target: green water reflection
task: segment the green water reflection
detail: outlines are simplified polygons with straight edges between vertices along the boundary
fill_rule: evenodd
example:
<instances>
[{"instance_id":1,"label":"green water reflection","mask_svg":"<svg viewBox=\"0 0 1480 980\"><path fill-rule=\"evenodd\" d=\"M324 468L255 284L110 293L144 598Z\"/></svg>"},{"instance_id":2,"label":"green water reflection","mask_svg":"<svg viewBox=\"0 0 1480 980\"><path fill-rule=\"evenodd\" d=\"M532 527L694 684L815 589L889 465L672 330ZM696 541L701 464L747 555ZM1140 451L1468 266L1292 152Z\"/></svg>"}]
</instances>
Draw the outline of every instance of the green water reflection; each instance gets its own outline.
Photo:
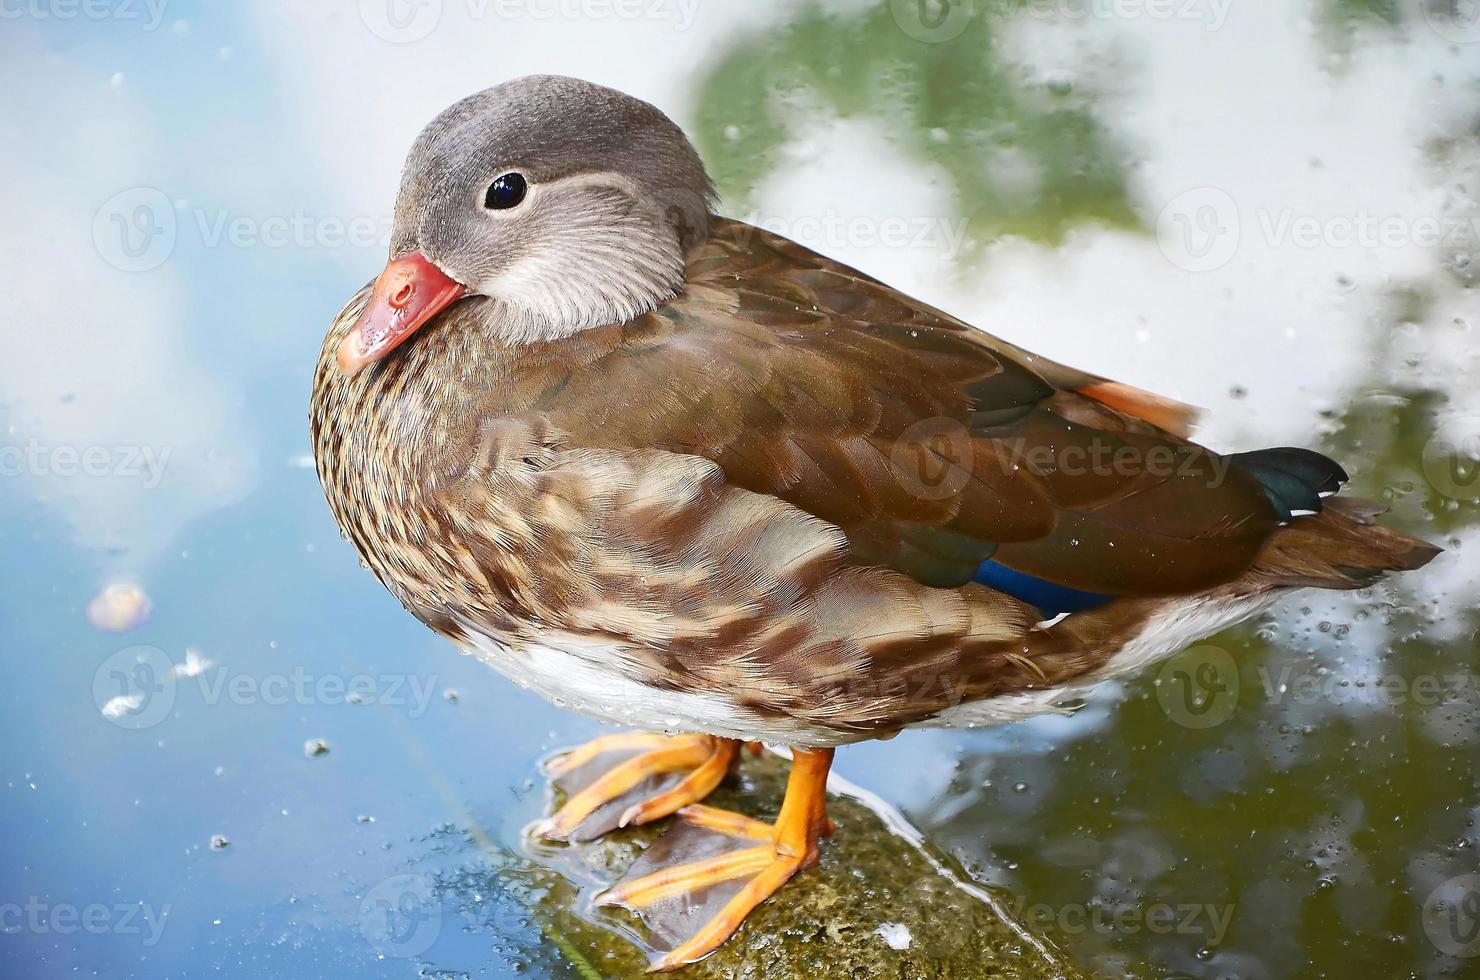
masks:
<instances>
[{"instance_id":1,"label":"green water reflection","mask_svg":"<svg viewBox=\"0 0 1480 980\"><path fill-rule=\"evenodd\" d=\"M1474 964L1426 936L1422 910L1432 888L1476 869L1480 700L1475 616L1401 582L1352 597L1301 596L1258 623L1210 639L1236 663L1234 702L1225 720L1205 728L1177 724L1156 697L1157 674L1135 679L1089 734L1036 745L1029 735L984 747L967 742L949 786L910 807L914 819L982 875L1015 891L1023 913L1100 976L1348 976L1355 963L1369 976L1464 975ZM1122 104L1103 83L1115 74L1094 63L1063 77L1018 65L1009 44L1023 23L1008 4L980 4L968 25L948 41L921 41L900 28L899 5L881 3L850 11L809 3L777 27L733 42L703 75L696 118L701 147L730 203L747 204L816 115L869 119L912 160L938 167L974 234L1056 242L1070 229L1091 224L1149 230L1155 218L1132 202L1127 175L1138 165L1111 125ZM1436 285L1418 280L1390 285L1353 318L1344 341L1366 345L1368 366L1338 405L1317 409L1326 449L1352 469L1354 491L1392 507L1391 521L1453 548L1480 520L1474 466L1458 451L1432 450L1450 395L1422 379L1411 358L1431 334L1463 330L1429 302ZM1361 59L1361 43L1404 44L1405 29L1421 30L1421 13L1383 0L1346 0L1317 8L1318 58L1343 50ZM1461 129L1428 148L1438 159L1475 161L1474 141ZM1450 287L1468 287L1468 256L1449 256ZM1428 465L1454 468L1451 482L1425 476Z\"/></svg>"}]
</instances>

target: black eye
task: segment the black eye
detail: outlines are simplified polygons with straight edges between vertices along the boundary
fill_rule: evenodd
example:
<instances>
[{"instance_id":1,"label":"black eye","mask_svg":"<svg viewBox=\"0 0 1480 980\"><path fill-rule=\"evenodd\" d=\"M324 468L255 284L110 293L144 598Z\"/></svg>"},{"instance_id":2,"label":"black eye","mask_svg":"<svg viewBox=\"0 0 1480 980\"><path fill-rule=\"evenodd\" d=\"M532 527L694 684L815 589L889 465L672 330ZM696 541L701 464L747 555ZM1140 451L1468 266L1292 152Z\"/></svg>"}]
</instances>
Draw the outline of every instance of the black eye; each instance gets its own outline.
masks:
<instances>
[{"instance_id":1,"label":"black eye","mask_svg":"<svg viewBox=\"0 0 1480 980\"><path fill-rule=\"evenodd\" d=\"M522 175L516 172L512 172L497 177L488 188L485 198L485 207L497 210L512 208L522 202L527 190L527 184Z\"/></svg>"}]
</instances>

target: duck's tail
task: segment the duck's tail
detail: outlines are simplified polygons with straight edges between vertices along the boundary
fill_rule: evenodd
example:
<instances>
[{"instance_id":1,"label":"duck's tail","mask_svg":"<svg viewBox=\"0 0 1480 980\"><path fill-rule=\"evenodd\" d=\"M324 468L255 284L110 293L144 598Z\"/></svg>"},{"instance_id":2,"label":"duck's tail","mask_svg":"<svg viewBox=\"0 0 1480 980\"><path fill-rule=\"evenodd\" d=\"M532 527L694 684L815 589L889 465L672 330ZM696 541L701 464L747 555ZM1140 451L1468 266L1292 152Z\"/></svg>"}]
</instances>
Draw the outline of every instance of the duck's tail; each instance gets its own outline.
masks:
<instances>
[{"instance_id":1,"label":"duck's tail","mask_svg":"<svg viewBox=\"0 0 1480 980\"><path fill-rule=\"evenodd\" d=\"M1387 572L1414 570L1425 565L1444 550L1419 539L1375 522L1387 508L1358 498L1329 497L1324 499L1319 513L1298 518L1269 538L1246 578L1265 587L1287 588L1310 587L1329 589L1353 589L1367 586Z\"/></svg>"},{"instance_id":2,"label":"duck's tail","mask_svg":"<svg viewBox=\"0 0 1480 980\"><path fill-rule=\"evenodd\" d=\"M1443 550L1423 541L1375 522L1386 509L1365 500L1335 496L1349 478L1340 465L1324 455L1308 449L1283 447L1231 455L1230 462L1254 476L1287 526L1270 537L1244 581L1260 588L1312 587L1330 589L1351 589L1366 586L1386 572L1411 570L1424 566Z\"/></svg>"}]
</instances>

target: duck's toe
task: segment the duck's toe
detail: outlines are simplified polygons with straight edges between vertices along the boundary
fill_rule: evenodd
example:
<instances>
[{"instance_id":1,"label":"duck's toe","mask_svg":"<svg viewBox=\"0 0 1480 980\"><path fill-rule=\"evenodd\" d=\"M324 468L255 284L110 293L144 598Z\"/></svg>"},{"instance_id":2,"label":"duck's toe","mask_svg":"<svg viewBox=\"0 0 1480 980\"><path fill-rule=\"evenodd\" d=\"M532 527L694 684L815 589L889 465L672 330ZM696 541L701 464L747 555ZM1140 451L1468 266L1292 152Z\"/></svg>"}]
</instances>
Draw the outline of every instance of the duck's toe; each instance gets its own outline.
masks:
<instances>
[{"instance_id":1,"label":"duck's toe","mask_svg":"<svg viewBox=\"0 0 1480 980\"><path fill-rule=\"evenodd\" d=\"M691 805L680 812L681 819L633 865L621 881L595 897L597 906L619 906L642 916L651 945L660 952L648 968L653 972L669 970L699 960L720 946L740 927L748 914L798 872L817 861L815 840L799 851L780 845L774 826L736 813Z\"/></svg>"},{"instance_id":2,"label":"duck's toe","mask_svg":"<svg viewBox=\"0 0 1480 980\"><path fill-rule=\"evenodd\" d=\"M825 812L825 786L832 750L797 750L782 809L774 825L728 811L700 805L687 806L678 813L681 819L634 862L620 881L594 898L597 905L620 906L640 914L647 928L649 942L659 953L649 970L662 972L695 962L714 951L739 929L748 915L800 871L818 863L820 839L833 831Z\"/></svg>"},{"instance_id":3,"label":"duck's toe","mask_svg":"<svg viewBox=\"0 0 1480 980\"><path fill-rule=\"evenodd\" d=\"M645 733L626 733L602 737L553 758L545 767L566 797L564 804L552 815L533 828L535 835L554 840L589 840L618 828L651 822L704 799L720 784L738 759L740 742L709 735L669 736Z\"/></svg>"}]
</instances>

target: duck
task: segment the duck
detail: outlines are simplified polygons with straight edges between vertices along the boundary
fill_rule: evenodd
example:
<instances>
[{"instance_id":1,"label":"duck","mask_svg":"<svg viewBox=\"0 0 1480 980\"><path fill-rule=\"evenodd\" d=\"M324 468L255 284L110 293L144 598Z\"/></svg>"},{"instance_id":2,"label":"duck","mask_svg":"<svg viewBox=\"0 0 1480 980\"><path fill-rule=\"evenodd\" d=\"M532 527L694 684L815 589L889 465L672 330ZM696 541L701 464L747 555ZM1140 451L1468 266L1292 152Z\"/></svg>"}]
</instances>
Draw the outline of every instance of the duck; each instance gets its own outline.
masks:
<instances>
[{"instance_id":1,"label":"duck","mask_svg":"<svg viewBox=\"0 0 1480 980\"><path fill-rule=\"evenodd\" d=\"M1377 521L1382 508L1339 493L1348 474L1326 455L1293 446L1221 455L1192 441L1196 412L1184 404L1031 353L782 236L718 214L714 184L684 132L654 105L570 76L539 75L510 80L457 101L421 130L404 161L386 267L351 298L329 328L314 373L310 418L316 469L332 514L364 563L408 612L463 650L552 702L620 727L549 762L556 777L582 776L534 833L559 842L668 818L710 841L615 882L596 901L644 914L701 893L704 915L687 915L650 965L660 972L694 962L725 943L752 910L817 861L827 835L826 782L836 748L917 728L989 726L1061 710L1104 680L1137 672L1303 588L1350 590L1428 563L1440 549ZM791 770L776 819L762 822L703 802L758 742L790 750Z\"/></svg>"}]
</instances>

